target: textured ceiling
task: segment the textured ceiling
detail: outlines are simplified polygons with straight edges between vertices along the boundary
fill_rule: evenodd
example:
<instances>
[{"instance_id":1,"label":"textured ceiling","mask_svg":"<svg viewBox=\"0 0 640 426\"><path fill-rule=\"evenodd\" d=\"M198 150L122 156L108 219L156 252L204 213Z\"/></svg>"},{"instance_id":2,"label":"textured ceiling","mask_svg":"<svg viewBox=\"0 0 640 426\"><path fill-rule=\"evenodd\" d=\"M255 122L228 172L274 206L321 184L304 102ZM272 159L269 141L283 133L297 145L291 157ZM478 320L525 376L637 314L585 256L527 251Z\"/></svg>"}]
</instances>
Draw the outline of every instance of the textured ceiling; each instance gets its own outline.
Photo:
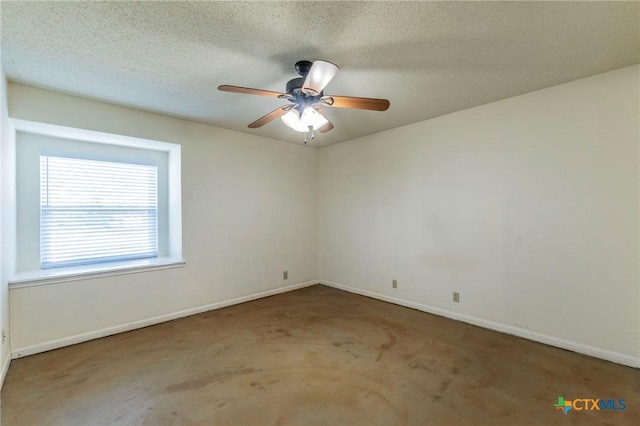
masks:
<instances>
[{"instance_id":1,"label":"textured ceiling","mask_svg":"<svg viewBox=\"0 0 640 426\"><path fill-rule=\"evenodd\" d=\"M249 123L284 103L279 99L219 92L216 86L226 84L282 91L287 80L296 77L293 64L300 59L324 59L338 64L342 69L325 90L326 94L386 98L392 102L387 112L336 109L326 111L336 129L318 136L313 145L322 146L385 130L640 62L640 2L214 2L1 2L2 66L11 81L199 121L244 132L299 143L303 137L276 120L257 130L247 129Z\"/></svg>"}]
</instances>

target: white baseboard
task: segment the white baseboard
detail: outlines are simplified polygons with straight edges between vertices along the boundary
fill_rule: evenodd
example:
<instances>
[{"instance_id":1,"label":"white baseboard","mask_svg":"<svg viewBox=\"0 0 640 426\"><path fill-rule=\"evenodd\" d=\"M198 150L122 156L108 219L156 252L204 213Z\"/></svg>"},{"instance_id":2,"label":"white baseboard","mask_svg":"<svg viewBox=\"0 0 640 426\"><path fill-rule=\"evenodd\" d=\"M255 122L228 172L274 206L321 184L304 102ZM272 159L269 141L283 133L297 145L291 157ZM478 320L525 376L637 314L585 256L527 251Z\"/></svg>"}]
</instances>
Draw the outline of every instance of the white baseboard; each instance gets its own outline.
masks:
<instances>
[{"instance_id":1,"label":"white baseboard","mask_svg":"<svg viewBox=\"0 0 640 426\"><path fill-rule=\"evenodd\" d=\"M180 318L241 303L310 286L318 283L342 290L445 317L504 333L598 358L636 368L640 368L640 359L635 357L531 331L447 310L346 285L324 280L314 280L214 303L116 326L62 338L30 346L13 349L11 356L7 358L2 366L0 381L0 387L3 382L12 358L18 358L68 346L119 333L129 331Z\"/></svg>"},{"instance_id":2,"label":"white baseboard","mask_svg":"<svg viewBox=\"0 0 640 426\"><path fill-rule=\"evenodd\" d=\"M314 280L252 294L232 299L226 300L158 316L89 332L53 340L25 347L12 349L12 358L19 358L64 347L100 338L149 326L168 321L201 313L274 295L318 284L318 281Z\"/></svg>"},{"instance_id":3,"label":"white baseboard","mask_svg":"<svg viewBox=\"0 0 640 426\"><path fill-rule=\"evenodd\" d=\"M12 357L10 352L8 352L9 357L8 355L5 359L2 365L2 369L0 372L0 393L4 382L5 378L8 371L9 367Z\"/></svg>"},{"instance_id":4,"label":"white baseboard","mask_svg":"<svg viewBox=\"0 0 640 426\"><path fill-rule=\"evenodd\" d=\"M534 332L524 329L478 318L415 302L386 295L346 285L320 279L318 283L349 292L362 295L444 317L465 322L474 325L549 345L583 354L635 368L640 368L640 358L635 357L551 336Z\"/></svg>"}]
</instances>

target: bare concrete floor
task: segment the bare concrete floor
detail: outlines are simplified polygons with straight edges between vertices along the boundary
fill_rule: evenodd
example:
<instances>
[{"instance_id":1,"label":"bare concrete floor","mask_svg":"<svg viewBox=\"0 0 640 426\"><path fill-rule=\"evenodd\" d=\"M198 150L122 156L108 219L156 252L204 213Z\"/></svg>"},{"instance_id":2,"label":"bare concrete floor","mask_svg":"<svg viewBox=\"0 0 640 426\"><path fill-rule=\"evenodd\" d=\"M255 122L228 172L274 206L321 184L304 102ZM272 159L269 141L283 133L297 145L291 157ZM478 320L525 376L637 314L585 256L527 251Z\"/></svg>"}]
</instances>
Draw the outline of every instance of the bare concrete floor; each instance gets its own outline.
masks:
<instances>
[{"instance_id":1,"label":"bare concrete floor","mask_svg":"<svg viewBox=\"0 0 640 426\"><path fill-rule=\"evenodd\" d=\"M640 371L322 286L316 286L13 361L2 392L2 425L98 425L107 424L138 425L291 425L581 425L585 424L638 425L640 417ZM627 408L623 411L570 411L566 416L553 407L558 398L624 398Z\"/></svg>"}]
</instances>

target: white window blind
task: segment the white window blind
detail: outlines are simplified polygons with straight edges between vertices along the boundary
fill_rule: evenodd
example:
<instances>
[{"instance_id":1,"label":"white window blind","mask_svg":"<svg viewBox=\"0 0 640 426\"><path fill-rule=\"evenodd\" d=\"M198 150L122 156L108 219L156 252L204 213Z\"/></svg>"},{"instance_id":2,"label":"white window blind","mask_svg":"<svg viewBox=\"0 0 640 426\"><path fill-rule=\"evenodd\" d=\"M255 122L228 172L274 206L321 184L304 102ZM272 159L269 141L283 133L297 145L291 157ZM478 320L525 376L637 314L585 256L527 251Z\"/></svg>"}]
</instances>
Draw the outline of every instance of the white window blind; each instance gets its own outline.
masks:
<instances>
[{"instance_id":1,"label":"white window blind","mask_svg":"<svg viewBox=\"0 0 640 426\"><path fill-rule=\"evenodd\" d=\"M41 252L41 268L48 268L157 257L158 253L157 183L157 167L153 166L50 156L40 156Z\"/></svg>"}]
</instances>

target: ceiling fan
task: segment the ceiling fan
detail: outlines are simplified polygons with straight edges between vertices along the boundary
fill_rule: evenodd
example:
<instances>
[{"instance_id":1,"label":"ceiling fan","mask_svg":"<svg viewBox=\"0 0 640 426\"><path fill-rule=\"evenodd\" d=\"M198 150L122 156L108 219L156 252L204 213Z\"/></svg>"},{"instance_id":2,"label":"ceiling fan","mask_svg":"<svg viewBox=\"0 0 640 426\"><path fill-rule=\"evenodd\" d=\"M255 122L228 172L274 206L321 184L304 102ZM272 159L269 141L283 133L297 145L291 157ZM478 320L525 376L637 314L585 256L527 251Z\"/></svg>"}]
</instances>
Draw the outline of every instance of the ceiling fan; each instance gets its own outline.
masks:
<instances>
[{"instance_id":1,"label":"ceiling fan","mask_svg":"<svg viewBox=\"0 0 640 426\"><path fill-rule=\"evenodd\" d=\"M228 85L222 85L217 88L222 91L273 97L289 100L290 104L285 105L267 114L247 126L251 128L258 128L279 117L286 125L294 130L305 133L305 144L308 132L313 140L315 130L324 133L332 130L334 126L323 111L322 106L330 107L360 109L379 111L386 111L391 103L385 99L365 98L344 96L324 95L323 90L337 73L340 67L327 61L318 60L313 62L307 61L300 61L295 64L295 68L300 77L288 81L286 85L286 93Z\"/></svg>"}]
</instances>

